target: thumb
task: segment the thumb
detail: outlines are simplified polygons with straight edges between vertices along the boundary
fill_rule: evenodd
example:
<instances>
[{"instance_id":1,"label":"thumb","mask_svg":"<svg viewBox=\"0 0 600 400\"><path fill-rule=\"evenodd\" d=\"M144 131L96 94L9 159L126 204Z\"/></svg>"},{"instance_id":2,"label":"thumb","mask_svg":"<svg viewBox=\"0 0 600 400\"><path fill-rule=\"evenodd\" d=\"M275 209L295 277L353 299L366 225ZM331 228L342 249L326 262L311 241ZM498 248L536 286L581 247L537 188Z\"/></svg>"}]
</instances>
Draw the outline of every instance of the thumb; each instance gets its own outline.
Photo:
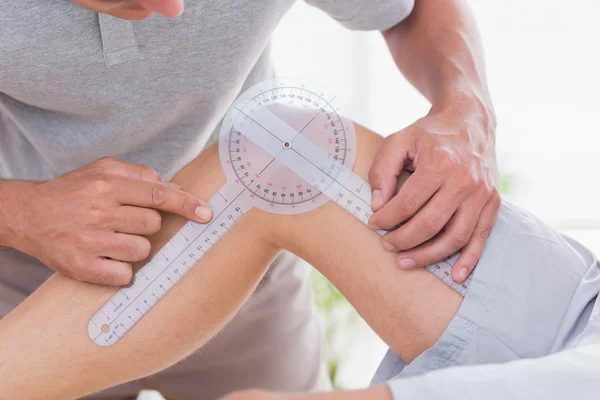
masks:
<instances>
[{"instance_id":1,"label":"thumb","mask_svg":"<svg viewBox=\"0 0 600 400\"><path fill-rule=\"evenodd\" d=\"M184 7L184 0L138 0L141 6L149 10L165 16L171 18L177 17L183 13Z\"/></svg>"},{"instance_id":2,"label":"thumb","mask_svg":"<svg viewBox=\"0 0 600 400\"><path fill-rule=\"evenodd\" d=\"M401 131L386 138L376 157L369 173L369 180L372 190L371 208L375 212L381 208L394 196L398 181L398 178L404 168L405 162L408 156L408 137L403 135Z\"/></svg>"}]
</instances>

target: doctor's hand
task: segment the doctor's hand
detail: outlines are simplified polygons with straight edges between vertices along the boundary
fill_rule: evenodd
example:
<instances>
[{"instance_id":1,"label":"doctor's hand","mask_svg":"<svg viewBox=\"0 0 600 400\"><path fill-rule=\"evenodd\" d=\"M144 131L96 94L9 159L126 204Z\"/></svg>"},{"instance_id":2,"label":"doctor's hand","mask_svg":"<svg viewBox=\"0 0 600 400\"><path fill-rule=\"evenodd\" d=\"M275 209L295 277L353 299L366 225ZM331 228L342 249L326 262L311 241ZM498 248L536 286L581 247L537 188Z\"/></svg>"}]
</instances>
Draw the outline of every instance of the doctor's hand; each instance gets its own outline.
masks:
<instances>
[{"instance_id":1,"label":"doctor's hand","mask_svg":"<svg viewBox=\"0 0 600 400\"><path fill-rule=\"evenodd\" d=\"M399 253L397 257L398 265L404 269L423 267L436 262L462 249L462 253L452 269L452 277L457 282L462 282L474 268L480 257L499 210L501 202L497 186L497 170L495 154L495 119L492 112L488 112L481 104L457 101L449 109L433 112L404 129L387 137L368 176L372 187L372 207L375 212L369 222L372 228L390 230L404 224L382 237L382 244L385 249ZM398 176L405 169L414 172L396 194Z\"/></svg>"},{"instance_id":2,"label":"doctor's hand","mask_svg":"<svg viewBox=\"0 0 600 400\"><path fill-rule=\"evenodd\" d=\"M132 263L144 260L149 256L151 249L150 241L143 236L157 233L161 227L161 216L157 210L177 214L196 222L206 222L212 219L212 210L207 204L173 184L163 183L155 171L146 166L129 163L110 158L105 158L48 181L29 182L15 193L17 208L11 211L9 224L12 240L9 246L37 258L49 268L83 281L114 286L127 285L132 279Z\"/></svg>"}]
</instances>

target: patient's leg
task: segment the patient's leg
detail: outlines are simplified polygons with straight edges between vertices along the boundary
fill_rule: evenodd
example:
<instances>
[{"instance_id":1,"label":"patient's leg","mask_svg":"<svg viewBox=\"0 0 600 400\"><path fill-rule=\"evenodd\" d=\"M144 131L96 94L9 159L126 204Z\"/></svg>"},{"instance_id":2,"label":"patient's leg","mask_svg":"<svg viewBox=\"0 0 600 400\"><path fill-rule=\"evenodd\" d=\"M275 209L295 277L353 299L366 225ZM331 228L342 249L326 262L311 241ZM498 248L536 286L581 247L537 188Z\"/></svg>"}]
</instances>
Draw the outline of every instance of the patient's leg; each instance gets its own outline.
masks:
<instances>
[{"instance_id":1,"label":"patient's leg","mask_svg":"<svg viewBox=\"0 0 600 400\"><path fill-rule=\"evenodd\" d=\"M221 240L200 261L122 340L110 347L99 347L88 338L87 329L89 318L114 294L114 289L83 283L58 274L53 277L21 305L0 322L0 387L7 398L72 398L157 372L181 359L206 342L233 316L254 289L272 259L281 248L287 248L307 260L327 276L348 298L365 319L406 362L411 361L439 338L459 306L461 297L424 270L404 271L397 268L392 254L382 249L377 235L332 202L315 211L293 216L269 214L254 208ZM217 148L212 146L173 178L185 189L203 198L211 197L226 181L219 165ZM354 170L364 178L383 139L359 127L357 133L359 152ZM172 216L165 216L162 231L151 238L155 252L186 222ZM234 243L238 251L231 251Z\"/></svg>"}]
</instances>

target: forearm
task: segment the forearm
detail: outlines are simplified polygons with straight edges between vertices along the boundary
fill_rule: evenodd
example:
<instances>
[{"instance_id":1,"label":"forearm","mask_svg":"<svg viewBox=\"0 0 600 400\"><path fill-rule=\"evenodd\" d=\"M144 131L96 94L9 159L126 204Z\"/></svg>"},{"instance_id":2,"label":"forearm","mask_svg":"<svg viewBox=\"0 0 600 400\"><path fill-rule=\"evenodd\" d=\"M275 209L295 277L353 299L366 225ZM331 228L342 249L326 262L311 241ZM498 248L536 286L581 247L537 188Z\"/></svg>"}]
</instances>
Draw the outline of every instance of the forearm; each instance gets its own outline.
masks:
<instances>
[{"instance_id":1,"label":"forearm","mask_svg":"<svg viewBox=\"0 0 600 400\"><path fill-rule=\"evenodd\" d=\"M383 33L389 48L401 72L433 105L434 109L448 108L454 102L463 100L462 96L475 99L489 114L493 113L486 80L483 51L475 21L467 4L461 0L440 1L436 0L415 0L414 10L406 20Z\"/></svg>"}]
</instances>

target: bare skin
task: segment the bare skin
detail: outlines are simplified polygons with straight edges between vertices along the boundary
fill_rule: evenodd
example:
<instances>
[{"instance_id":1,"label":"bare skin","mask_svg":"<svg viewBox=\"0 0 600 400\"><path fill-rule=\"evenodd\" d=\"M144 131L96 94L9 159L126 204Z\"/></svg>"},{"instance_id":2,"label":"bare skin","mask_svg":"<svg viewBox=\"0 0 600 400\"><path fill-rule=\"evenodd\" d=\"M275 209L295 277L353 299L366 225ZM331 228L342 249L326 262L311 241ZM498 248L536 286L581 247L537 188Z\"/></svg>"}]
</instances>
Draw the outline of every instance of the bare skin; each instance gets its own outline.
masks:
<instances>
[{"instance_id":1,"label":"bare skin","mask_svg":"<svg viewBox=\"0 0 600 400\"><path fill-rule=\"evenodd\" d=\"M204 344L230 320L250 295L268 267L269 263L281 249L289 249L315 266L341 290L364 318L403 360L409 362L437 341L460 305L461 297L425 270L403 271L397 267L393 254L384 250L377 235L337 205L330 202L316 210L298 215L276 215L253 209L220 241L200 261L123 339L107 349L94 344L87 335L88 320L114 293L114 289L92 285L57 274L0 322L0 386L7 398L45 399L49 398L70 399L155 373L173 364ZM224 183L225 178L219 164L217 147L212 146L173 178L183 189L200 197L210 198ZM354 171L365 178L384 139L357 126L358 153ZM184 218L164 214L161 231L149 238L156 252L185 222ZM387 394L385 387L372 389ZM237 251L229 251L235 244Z\"/></svg>"}]
</instances>

